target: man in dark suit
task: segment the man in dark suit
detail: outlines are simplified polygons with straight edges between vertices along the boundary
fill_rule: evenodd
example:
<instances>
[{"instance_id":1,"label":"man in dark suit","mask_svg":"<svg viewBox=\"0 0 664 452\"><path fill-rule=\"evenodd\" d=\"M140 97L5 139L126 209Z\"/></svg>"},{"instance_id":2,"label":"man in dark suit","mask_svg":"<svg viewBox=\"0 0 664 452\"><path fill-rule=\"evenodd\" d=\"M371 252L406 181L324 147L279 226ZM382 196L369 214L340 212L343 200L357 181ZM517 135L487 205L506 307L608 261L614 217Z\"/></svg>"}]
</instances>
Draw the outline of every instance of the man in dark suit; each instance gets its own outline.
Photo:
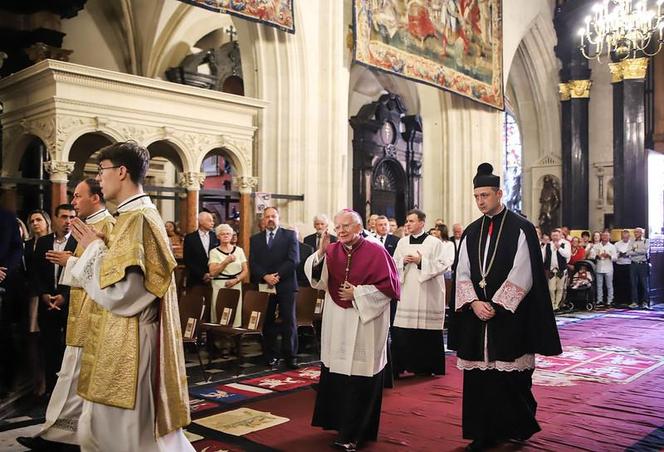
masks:
<instances>
[{"instance_id":1,"label":"man in dark suit","mask_svg":"<svg viewBox=\"0 0 664 452\"><path fill-rule=\"evenodd\" d=\"M282 347L287 366L292 369L297 368L296 355L298 347L297 340L295 293L298 288L296 273L296 268L300 261L298 240L295 232L279 227L279 213L275 207L267 207L263 213L266 230L253 235L250 240L250 255L249 260L252 282L259 284L266 284L270 287L275 289L276 293L270 296L269 303L264 325L268 361L272 366L277 363L276 337L278 332L275 327L275 315L277 304L279 307L279 316L282 322Z\"/></svg>"},{"instance_id":2,"label":"man in dark suit","mask_svg":"<svg viewBox=\"0 0 664 452\"><path fill-rule=\"evenodd\" d=\"M390 227L388 217L381 215L376 218L375 225L376 233L376 237L388 252L393 257L399 238L393 235L388 233Z\"/></svg>"},{"instance_id":3,"label":"man in dark suit","mask_svg":"<svg viewBox=\"0 0 664 452\"><path fill-rule=\"evenodd\" d=\"M17 310L17 304L20 294L11 288L19 287L18 283L23 249L23 244L20 237L16 215L0 207L0 257L0 399L12 387L15 373L12 361L16 356L15 338L11 334L12 329L11 325L15 318L14 314Z\"/></svg>"},{"instance_id":4,"label":"man in dark suit","mask_svg":"<svg viewBox=\"0 0 664 452\"><path fill-rule=\"evenodd\" d=\"M293 228L294 232L295 232L298 239L300 262L297 266L296 271L297 279L299 287L311 287L309 280L306 276L304 269L304 265L308 257L313 254L314 250L311 246L305 243L299 241L300 237L299 231L297 228Z\"/></svg>"},{"instance_id":5,"label":"man in dark suit","mask_svg":"<svg viewBox=\"0 0 664 452\"><path fill-rule=\"evenodd\" d=\"M211 280L208 268L209 252L213 249L219 246L219 242L213 231L214 224L214 220L212 216L209 212L201 212L198 216L198 230L186 235L183 244L183 259L187 272L187 279L186 283L187 287L191 287L199 285L208 285Z\"/></svg>"},{"instance_id":6,"label":"man in dark suit","mask_svg":"<svg viewBox=\"0 0 664 452\"><path fill-rule=\"evenodd\" d=\"M329 220L327 216L323 214L319 214L314 217L313 221L313 225L316 231L316 232L307 236L303 240L303 242L308 245L314 250L318 250L321 238L324 233L328 230ZM330 242L333 243L337 241L337 237L330 233ZM303 261L306 259L300 259Z\"/></svg>"},{"instance_id":7,"label":"man in dark suit","mask_svg":"<svg viewBox=\"0 0 664 452\"><path fill-rule=\"evenodd\" d=\"M46 392L51 393L55 385L61 364L65 346L65 338L69 299L69 286L59 284L60 277L63 267L55 263L61 253L72 255L76 248L78 242L70 235L71 223L76 215L74 208L69 204L61 204L55 210L52 226L54 232L38 239L35 249L34 262L33 267L36 272L35 279L39 295L38 320L40 331L41 348L44 355L44 361L46 385Z\"/></svg>"},{"instance_id":8,"label":"man in dark suit","mask_svg":"<svg viewBox=\"0 0 664 452\"><path fill-rule=\"evenodd\" d=\"M461 224L457 223L453 225L453 241L455 249L455 262L456 262L458 255L460 247L461 240L463 233L463 227Z\"/></svg>"}]
</instances>

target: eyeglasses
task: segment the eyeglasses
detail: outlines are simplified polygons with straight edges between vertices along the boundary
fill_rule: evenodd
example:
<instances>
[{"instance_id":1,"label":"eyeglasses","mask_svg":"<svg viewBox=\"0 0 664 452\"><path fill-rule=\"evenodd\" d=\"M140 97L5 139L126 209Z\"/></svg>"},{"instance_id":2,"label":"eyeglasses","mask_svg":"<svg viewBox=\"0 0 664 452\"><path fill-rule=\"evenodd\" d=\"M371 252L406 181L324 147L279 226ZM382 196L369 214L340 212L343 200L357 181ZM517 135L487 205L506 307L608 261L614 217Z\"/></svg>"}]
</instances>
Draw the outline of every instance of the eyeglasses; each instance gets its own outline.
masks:
<instances>
[{"instance_id":1,"label":"eyeglasses","mask_svg":"<svg viewBox=\"0 0 664 452\"><path fill-rule=\"evenodd\" d=\"M337 224L334 226L334 230L337 231L343 230L346 231L350 231L350 230L353 225L354 224Z\"/></svg>"},{"instance_id":2,"label":"eyeglasses","mask_svg":"<svg viewBox=\"0 0 664 452\"><path fill-rule=\"evenodd\" d=\"M118 168L122 166L123 165L119 165L115 166L111 166L107 167L98 166L98 175L101 176L104 170Z\"/></svg>"}]
</instances>

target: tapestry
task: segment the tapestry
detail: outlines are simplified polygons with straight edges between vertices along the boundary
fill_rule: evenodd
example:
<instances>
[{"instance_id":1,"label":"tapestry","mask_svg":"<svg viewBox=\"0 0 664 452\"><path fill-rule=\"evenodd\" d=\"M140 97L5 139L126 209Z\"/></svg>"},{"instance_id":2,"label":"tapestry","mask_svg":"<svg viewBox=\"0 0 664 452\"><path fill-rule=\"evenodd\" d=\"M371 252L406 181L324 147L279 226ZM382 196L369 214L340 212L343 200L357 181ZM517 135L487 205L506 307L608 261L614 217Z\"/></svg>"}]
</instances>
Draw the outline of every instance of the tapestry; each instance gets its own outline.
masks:
<instances>
[{"instance_id":1,"label":"tapestry","mask_svg":"<svg viewBox=\"0 0 664 452\"><path fill-rule=\"evenodd\" d=\"M502 0L353 0L354 61L363 65L447 90L500 110L504 109L502 45Z\"/></svg>"},{"instance_id":2,"label":"tapestry","mask_svg":"<svg viewBox=\"0 0 664 452\"><path fill-rule=\"evenodd\" d=\"M293 0L179 0L179 1L207 9L211 11L226 13L248 20L265 24L290 33L295 33Z\"/></svg>"}]
</instances>

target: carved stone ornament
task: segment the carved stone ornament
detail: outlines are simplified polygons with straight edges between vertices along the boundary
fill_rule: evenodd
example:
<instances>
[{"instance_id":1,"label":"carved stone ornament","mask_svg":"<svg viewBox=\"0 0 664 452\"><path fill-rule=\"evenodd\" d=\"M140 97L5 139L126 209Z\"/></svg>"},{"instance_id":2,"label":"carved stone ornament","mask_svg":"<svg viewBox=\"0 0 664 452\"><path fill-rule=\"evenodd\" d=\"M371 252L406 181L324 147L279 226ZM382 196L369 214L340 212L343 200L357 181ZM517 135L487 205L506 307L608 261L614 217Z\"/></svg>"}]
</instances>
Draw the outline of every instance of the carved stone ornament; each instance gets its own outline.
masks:
<instances>
[{"instance_id":1,"label":"carved stone ornament","mask_svg":"<svg viewBox=\"0 0 664 452\"><path fill-rule=\"evenodd\" d=\"M64 151L63 147L65 142L77 129L89 127L94 127L96 121L94 118L60 114L56 116L56 151Z\"/></svg>"},{"instance_id":2,"label":"carved stone ornament","mask_svg":"<svg viewBox=\"0 0 664 452\"><path fill-rule=\"evenodd\" d=\"M205 180L206 177L204 173L198 172L185 172L180 175L179 185L185 188L189 191L199 191L201 186Z\"/></svg>"},{"instance_id":3,"label":"carved stone ornament","mask_svg":"<svg viewBox=\"0 0 664 452\"><path fill-rule=\"evenodd\" d=\"M55 116L49 116L29 120L25 119L20 120L19 124L25 133L34 135L40 138L44 143L50 154L56 151L56 120Z\"/></svg>"},{"instance_id":4,"label":"carved stone ornament","mask_svg":"<svg viewBox=\"0 0 664 452\"><path fill-rule=\"evenodd\" d=\"M611 83L618 83L622 82L623 78L623 67L622 62L618 62L616 63L610 63L608 64L610 73L611 75Z\"/></svg>"},{"instance_id":5,"label":"carved stone ornament","mask_svg":"<svg viewBox=\"0 0 664 452\"><path fill-rule=\"evenodd\" d=\"M69 57L73 52L73 50L64 49L48 45L42 42L37 42L25 50L25 52L32 63L37 63L44 60L49 59L57 60L67 62L69 61Z\"/></svg>"},{"instance_id":6,"label":"carved stone ornament","mask_svg":"<svg viewBox=\"0 0 664 452\"><path fill-rule=\"evenodd\" d=\"M44 163L44 168L46 172L50 174L50 181L56 183L65 183L68 181L68 177L73 171L75 166L75 162L71 161L48 161Z\"/></svg>"},{"instance_id":7,"label":"carved stone ornament","mask_svg":"<svg viewBox=\"0 0 664 452\"><path fill-rule=\"evenodd\" d=\"M250 193L257 187L258 181L258 177L248 176L237 176L233 178L233 185L236 186L239 192L245 194Z\"/></svg>"},{"instance_id":8,"label":"carved stone ornament","mask_svg":"<svg viewBox=\"0 0 664 452\"><path fill-rule=\"evenodd\" d=\"M566 101L570 100L570 94L569 87L567 83L559 83L559 96L561 101Z\"/></svg>"},{"instance_id":9,"label":"carved stone ornament","mask_svg":"<svg viewBox=\"0 0 664 452\"><path fill-rule=\"evenodd\" d=\"M568 83L571 99L580 98L590 98L590 88L592 84L592 80L570 80Z\"/></svg>"},{"instance_id":10,"label":"carved stone ornament","mask_svg":"<svg viewBox=\"0 0 664 452\"><path fill-rule=\"evenodd\" d=\"M632 58L623 60L621 63L623 75L623 79L627 80L632 79L643 79L646 77L649 58L642 57L644 58Z\"/></svg>"}]
</instances>

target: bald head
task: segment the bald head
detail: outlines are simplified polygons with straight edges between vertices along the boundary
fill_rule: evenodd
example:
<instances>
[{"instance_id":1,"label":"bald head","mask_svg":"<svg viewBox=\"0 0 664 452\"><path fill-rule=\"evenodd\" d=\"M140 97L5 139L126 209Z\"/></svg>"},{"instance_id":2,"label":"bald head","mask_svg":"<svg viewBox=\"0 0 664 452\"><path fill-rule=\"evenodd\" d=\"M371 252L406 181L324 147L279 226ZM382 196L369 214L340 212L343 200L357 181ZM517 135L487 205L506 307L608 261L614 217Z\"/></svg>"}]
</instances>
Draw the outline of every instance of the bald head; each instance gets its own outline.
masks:
<instances>
[{"instance_id":1,"label":"bald head","mask_svg":"<svg viewBox=\"0 0 664 452\"><path fill-rule=\"evenodd\" d=\"M357 212L345 209L337 213L334 218L335 230L339 241L344 244L352 244L357 240L362 230L362 220L360 216Z\"/></svg>"},{"instance_id":2,"label":"bald head","mask_svg":"<svg viewBox=\"0 0 664 452\"><path fill-rule=\"evenodd\" d=\"M453 225L453 235L454 239L459 239L462 237L463 231L463 227L461 224L457 223Z\"/></svg>"},{"instance_id":3,"label":"bald head","mask_svg":"<svg viewBox=\"0 0 664 452\"><path fill-rule=\"evenodd\" d=\"M212 215L208 212L200 212L198 215L198 227L200 231L207 232L211 231L214 225L214 220Z\"/></svg>"},{"instance_id":4,"label":"bald head","mask_svg":"<svg viewBox=\"0 0 664 452\"><path fill-rule=\"evenodd\" d=\"M638 227L634 229L634 233L635 237L636 240L640 240L642 238L645 231L643 228L639 227Z\"/></svg>"}]
</instances>

